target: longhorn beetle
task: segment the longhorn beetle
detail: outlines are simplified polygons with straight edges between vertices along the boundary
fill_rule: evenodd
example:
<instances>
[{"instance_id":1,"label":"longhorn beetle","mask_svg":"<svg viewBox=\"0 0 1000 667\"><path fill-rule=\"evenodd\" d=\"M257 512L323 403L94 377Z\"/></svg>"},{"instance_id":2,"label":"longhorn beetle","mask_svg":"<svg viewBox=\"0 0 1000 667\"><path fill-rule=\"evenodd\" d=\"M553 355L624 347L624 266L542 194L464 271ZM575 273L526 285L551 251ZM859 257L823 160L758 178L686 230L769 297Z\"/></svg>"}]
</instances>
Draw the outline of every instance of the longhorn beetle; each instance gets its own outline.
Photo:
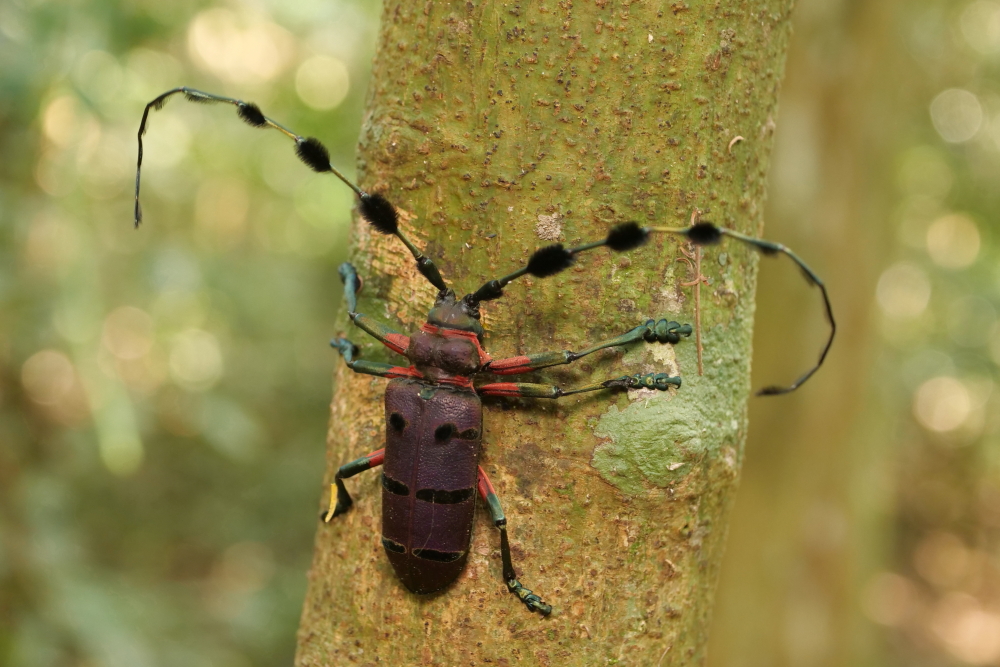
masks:
<instances>
[{"instance_id":1,"label":"longhorn beetle","mask_svg":"<svg viewBox=\"0 0 1000 667\"><path fill-rule=\"evenodd\" d=\"M400 230L396 208L381 194L364 192L331 165L328 150L317 139L301 137L264 115L256 104L182 87L165 92L145 106L139 130L134 223L137 228L142 218L139 195L144 136L150 110L159 110L171 96L180 93L193 102L235 105L239 117L253 127L277 129L295 142L296 155L315 172L331 172L358 195L360 215L379 233L397 237L412 255L421 274L438 290L436 301L420 331L407 336L357 311L357 294L362 284L354 267L346 262L339 267L351 322L393 351L407 358L409 367L356 359L358 347L343 337L330 341L352 371L390 379L385 392L386 446L340 467L331 486L330 507L320 515L325 523L348 511L353 502L342 480L382 465L382 544L397 576L412 593L425 594L445 589L462 571L468 555L477 491L499 529L503 576L507 587L531 610L547 616L553 608L519 582L512 564L504 514L493 486L478 462L482 430L482 396L510 396L551 399L598 390L643 388L663 391L681 386L681 378L663 373L627 375L572 389L544 384L501 382L473 385L475 374L513 375L573 362L598 350L642 341L675 344L692 333L691 325L650 319L627 332L578 352L555 351L494 360L481 346L485 331L480 322L480 303L500 298L506 285L527 274L545 279L570 267L578 254L604 246L619 253L642 246L653 233L679 234L698 246L714 244L729 236L768 255L785 254L800 267L808 282L819 287L831 332L816 364L788 387L765 387L758 395L777 395L795 390L821 366L832 344L836 328L827 290L817 275L784 245L750 237L703 220L687 227L643 227L631 221L612 228L605 239L569 249L558 243L538 249L523 268L487 283L459 299L435 266Z\"/></svg>"}]
</instances>

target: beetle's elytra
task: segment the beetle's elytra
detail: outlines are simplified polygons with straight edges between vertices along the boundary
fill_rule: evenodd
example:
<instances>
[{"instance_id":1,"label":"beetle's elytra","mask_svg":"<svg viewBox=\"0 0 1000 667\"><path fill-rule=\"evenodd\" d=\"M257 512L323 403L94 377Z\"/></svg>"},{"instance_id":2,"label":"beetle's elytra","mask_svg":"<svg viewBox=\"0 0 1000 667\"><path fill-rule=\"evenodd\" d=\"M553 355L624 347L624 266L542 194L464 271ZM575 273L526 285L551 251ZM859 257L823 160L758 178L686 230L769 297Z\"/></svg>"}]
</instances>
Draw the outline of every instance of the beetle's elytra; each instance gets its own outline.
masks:
<instances>
[{"instance_id":1,"label":"beetle's elytra","mask_svg":"<svg viewBox=\"0 0 1000 667\"><path fill-rule=\"evenodd\" d=\"M836 327L826 288L816 274L784 245L743 235L704 221L684 228L644 227L629 221L612 228L605 239L569 249L558 243L537 250L523 268L483 284L479 289L458 299L431 259L423 255L399 229L397 210L383 195L365 193L330 164L328 151L317 139L301 137L267 117L252 103L181 87L167 91L146 105L141 121L135 195L135 226L142 222L139 201L142 143L150 110L160 109L170 96L180 93L192 101L235 105L239 116L251 126L276 129L295 141L298 157L313 170L333 173L359 196L359 212L379 233L396 236L411 253L421 274L439 291L422 329L407 336L357 311L357 292L362 284L353 265L346 263L340 267L350 318L355 325L410 362L406 367L357 359L358 348L346 338L331 341L352 371L390 379L385 393L386 447L339 467L331 488L330 508L320 515L328 523L351 508L352 500L342 480L382 465L382 544L399 580L415 594L443 590L461 573L467 559L477 496L485 503L500 534L503 576L508 588L531 610L547 616L553 608L518 581L511 559L505 517L492 484L478 463L482 439L482 396L513 396L554 399L567 395L618 388L644 388L663 391L681 386L681 378L662 373L627 375L572 389L543 384L508 382L473 383L477 374L514 375L572 362L601 349L644 341L672 345L693 333L690 324L650 319L628 331L578 352L557 351L494 359L482 348L484 332L480 322L480 303L502 297L505 286L523 275L547 278L569 267L579 253L604 246L619 253L643 245L653 233L679 234L696 245L715 244L727 236L769 255L785 254L800 267L808 281L820 289L831 331L816 364L788 387L768 387L758 393L771 396L795 390L819 368L832 344Z\"/></svg>"}]
</instances>

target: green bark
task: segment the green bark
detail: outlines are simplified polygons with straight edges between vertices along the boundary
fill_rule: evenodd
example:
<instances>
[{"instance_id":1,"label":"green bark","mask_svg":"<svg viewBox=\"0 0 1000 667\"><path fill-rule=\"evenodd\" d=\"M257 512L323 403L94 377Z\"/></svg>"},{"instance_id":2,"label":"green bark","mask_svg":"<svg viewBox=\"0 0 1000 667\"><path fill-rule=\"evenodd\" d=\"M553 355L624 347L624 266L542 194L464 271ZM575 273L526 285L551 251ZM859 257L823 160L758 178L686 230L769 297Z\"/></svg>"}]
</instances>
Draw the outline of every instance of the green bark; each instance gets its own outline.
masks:
<instances>
[{"instance_id":1,"label":"green bark","mask_svg":"<svg viewBox=\"0 0 1000 667\"><path fill-rule=\"evenodd\" d=\"M781 1L627 4L599 0L593 3L387 3L362 142L362 187L386 193L404 212L404 229L435 261L459 293L521 266L533 249L557 239L572 245L602 237L611 225L628 220L665 225L685 225L697 207L706 219L753 235L761 232L765 179L792 3ZM482 464L497 486L510 526L514 559L523 583L557 608L549 619L528 613L501 582L497 535L483 512L477 519L468 568L452 588L431 597L413 597L396 580L379 541L379 481L376 473L349 480L357 504L349 514L319 528L299 639L297 665L390 664L690 665L703 663L713 594L745 438L756 264L753 253L732 243L706 251L702 269L711 284L700 289L705 374L699 377L695 342L606 351L567 367L540 372L535 380L573 386L629 373L670 370L685 379L680 391L657 395L600 393L547 401L487 401ZM657 316L694 323L691 276L675 239L657 237L644 248L617 257L602 249L589 253L564 274L547 280L521 279L483 309L487 349L496 357L556 349L580 349ZM358 309L407 332L420 327L435 296L396 240L377 235L358 222L353 260L366 281ZM383 446L383 381L341 369L337 370L327 476L345 461ZM391 358L342 319L344 329L375 361Z\"/></svg>"}]
</instances>

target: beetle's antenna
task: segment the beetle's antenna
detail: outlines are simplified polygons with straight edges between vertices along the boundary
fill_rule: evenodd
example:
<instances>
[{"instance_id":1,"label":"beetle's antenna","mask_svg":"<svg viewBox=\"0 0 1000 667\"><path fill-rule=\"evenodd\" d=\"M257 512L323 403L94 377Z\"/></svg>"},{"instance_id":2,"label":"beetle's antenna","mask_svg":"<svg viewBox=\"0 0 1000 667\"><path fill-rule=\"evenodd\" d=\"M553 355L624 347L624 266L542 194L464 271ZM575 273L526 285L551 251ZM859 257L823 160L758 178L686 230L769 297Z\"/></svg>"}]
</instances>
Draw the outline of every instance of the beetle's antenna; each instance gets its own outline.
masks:
<instances>
[{"instance_id":1,"label":"beetle's antenna","mask_svg":"<svg viewBox=\"0 0 1000 667\"><path fill-rule=\"evenodd\" d=\"M582 252L605 246L617 252L627 251L645 244L649 232L634 222L627 222L614 227L605 239L573 248L566 248L561 244L550 245L533 252L526 266L506 276L486 282L475 292L464 297L464 301L471 306L477 307L480 302L496 299L502 296L504 287L514 280L528 274L541 278L552 276L570 267L575 261L575 256Z\"/></svg>"},{"instance_id":2,"label":"beetle's antenna","mask_svg":"<svg viewBox=\"0 0 1000 667\"><path fill-rule=\"evenodd\" d=\"M827 320L830 326L830 333L815 365L788 386L768 386L758 391L756 395L780 395L794 391L811 377L824 362L833 342L836 331L836 325L830 300L825 284L811 268L791 250L782 244L748 236L726 228L717 226L708 221L701 221L694 225L682 228L660 227L650 227L642 229L644 233L657 232L667 233L684 236L693 243L700 246L717 244L725 237L729 237L748 245L768 256L774 256L781 253L789 257L800 269L808 282L820 289Z\"/></svg>"},{"instance_id":3,"label":"beetle's antenna","mask_svg":"<svg viewBox=\"0 0 1000 667\"><path fill-rule=\"evenodd\" d=\"M308 167L319 173L330 172L352 189L359 198L359 212L379 233L396 235L412 254L418 266L418 270L440 291L447 291L447 286L433 261L423 255L401 231L398 224L398 214L394 206L381 194L364 192L331 164L328 149L317 139L298 135L263 114L256 104L232 98L208 93L187 87L178 87L163 93L145 106L138 134L138 154L135 190L134 224L137 228L143 220L139 197L141 169L143 154L143 136L146 132L150 110L160 110L171 96L180 93L190 101L198 103L223 103L235 106L239 117L253 127L276 129L296 142L295 153Z\"/></svg>"},{"instance_id":4,"label":"beetle's antenna","mask_svg":"<svg viewBox=\"0 0 1000 667\"><path fill-rule=\"evenodd\" d=\"M651 233L656 232L680 235L699 246L717 244L725 236L747 244L766 255L785 254L801 269L808 282L819 287L823 301L826 317L830 325L830 333L816 364L787 387L770 386L758 391L756 395L779 395L794 391L813 375L823 363L831 347L836 331L836 325L830 300L824 283L806 263L784 245L765 240L747 236L702 220L694 225L682 228L660 227L641 227L637 222L627 222L614 227L604 240L568 249L561 244L550 245L537 250L530 258L526 266L504 277L489 281L463 300L471 306L478 307L480 302L502 297L504 287L512 281L527 274L542 278L557 274L573 264L578 253L604 246L619 252L633 249L645 244Z\"/></svg>"},{"instance_id":5,"label":"beetle's antenna","mask_svg":"<svg viewBox=\"0 0 1000 667\"><path fill-rule=\"evenodd\" d=\"M330 164L328 151L317 139L301 137L263 114L256 104L232 98L207 93L187 87L178 87L163 93L145 106L138 134L138 153L135 194L135 212L134 223L137 228L143 219L139 198L141 169L143 154L143 137L146 132L150 110L160 110L172 95L181 93L190 101L198 103L226 103L236 107L239 117L253 127L276 129L296 142L296 151L301 160L316 172L331 172L349 187L360 197L364 197L365 193Z\"/></svg>"},{"instance_id":6,"label":"beetle's antenna","mask_svg":"<svg viewBox=\"0 0 1000 667\"><path fill-rule=\"evenodd\" d=\"M419 272L435 287L442 293L448 290L447 285L433 261L422 253L403 233L399 227L398 213L393 205L380 193L369 194L361 192L360 197L359 212L372 226L375 230L383 234L394 235L405 245L415 259Z\"/></svg>"}]
</instances>

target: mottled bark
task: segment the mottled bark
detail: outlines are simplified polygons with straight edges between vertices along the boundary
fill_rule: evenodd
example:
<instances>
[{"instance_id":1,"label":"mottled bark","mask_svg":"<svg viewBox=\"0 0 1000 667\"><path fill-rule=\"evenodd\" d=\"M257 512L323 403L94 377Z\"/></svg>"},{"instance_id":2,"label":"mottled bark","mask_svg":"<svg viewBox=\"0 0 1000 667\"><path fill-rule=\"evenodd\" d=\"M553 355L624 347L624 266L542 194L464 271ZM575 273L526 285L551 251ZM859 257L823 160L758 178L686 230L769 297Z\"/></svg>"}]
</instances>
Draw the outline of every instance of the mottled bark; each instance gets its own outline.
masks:
<instances>
[{"instance_id":1,"label":"mottled bark","mask_svg":"<svg viewBox=\"0 0 1000 667\"><path fill-rule=\"evenodd\" d=\"M684 225L698 208L706 219L749 233L760 233L768 154L788 32L790 1L633 3L599 1L583 3L387 2L361 149L364 188L384 191L404 212L404 228L433 258L459 293L521 266L533 249L557 239L572 245L599 238L616 222ZM373 472L348 481L357 501L352 512L319 529L297 656L297 665L388 664L690 665L703 663L712 599L746 433L756 256L732 244L706 251L702 269L711 283L700 290L705 375L699 377L695 341L612 350L525 379L571 386L631 373L669 370L684 377L679 392L586 395L555 400L487 400L482 465L494 480L509 521L515 562L523 582L557 608L549 619L530 613L507 592L500 576L498 538L484 511L478 515L468 568L452 588L431 597L412 596L396 581L379 541L379 479ZM496 357L555 349L580 349L656 316L695 322L690 273L677 240L662 237L625 256L595 250L555 279L521 279L485 308L486 348ZM356 224L354 260L366 281L358 309L408 332L420 327L435 296L398 243ZM343 462L382 446L384 382L339 368L333 403L327 477ZM392 357L343 320L344 330L376 361Z\"/></svg>"}]
</instances>

